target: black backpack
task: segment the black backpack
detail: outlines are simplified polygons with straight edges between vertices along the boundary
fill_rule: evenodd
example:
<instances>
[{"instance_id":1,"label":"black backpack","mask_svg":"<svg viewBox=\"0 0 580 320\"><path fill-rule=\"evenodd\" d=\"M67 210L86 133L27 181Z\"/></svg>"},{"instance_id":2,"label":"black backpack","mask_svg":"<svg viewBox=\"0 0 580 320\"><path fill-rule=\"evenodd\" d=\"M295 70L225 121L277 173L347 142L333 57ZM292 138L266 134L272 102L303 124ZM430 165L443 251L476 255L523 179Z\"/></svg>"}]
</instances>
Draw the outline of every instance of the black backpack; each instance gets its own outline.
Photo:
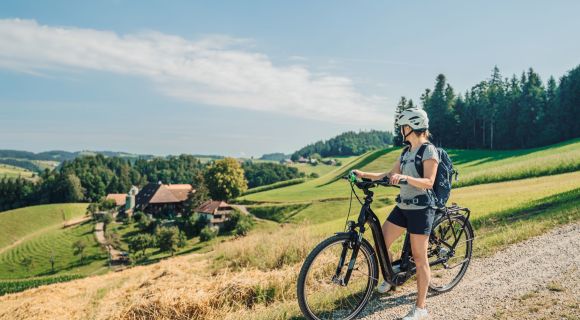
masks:
<instances>
[{"instance_id":1,"label":"black backpack","mask_svg":"<svg viewBox=\"0 0 580 320\"><path fill-rule=\"evenodd\" d=\"M436 147L440 159L433 188L433 193L435 197L435 203L438 208L443 208L448 200L451 192L453 175L455 175L455 181L458 177L458 173L454 168L451 160L448 154L443 148ZM414 161L416 169L420 176L423 177L423 164L422 159L424 152L427 146L432 143L427 142L422 145L417 152ZM406 146L401 155L401 164L404 155L410 150L410 146Z\"/></svg>"}]
</instances>

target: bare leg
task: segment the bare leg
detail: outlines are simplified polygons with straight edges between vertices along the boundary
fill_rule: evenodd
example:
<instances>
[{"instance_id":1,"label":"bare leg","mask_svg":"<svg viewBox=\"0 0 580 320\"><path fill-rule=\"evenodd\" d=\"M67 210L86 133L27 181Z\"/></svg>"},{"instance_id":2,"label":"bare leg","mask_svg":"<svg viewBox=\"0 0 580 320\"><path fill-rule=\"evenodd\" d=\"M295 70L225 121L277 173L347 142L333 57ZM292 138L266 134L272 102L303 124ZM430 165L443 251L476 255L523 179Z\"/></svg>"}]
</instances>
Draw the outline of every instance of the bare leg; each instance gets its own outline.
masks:
<instances>
[{"instance_id":1,"label":"bare leg","mask_svg":"<svg viewBox=\"0 0 580 320\"><path fill-rule=\"evenodd\" d=\"M386 220L382 227L383 237L384 235L385 242L387 249L389 252L389 258L392 263L393 256L389 248L395 240L401 236L401 235L406 229L397 225L394 224Z\"/></svg>"},{"instance_id":2,"label":"bare leg","mask_svg":"<svg viewBox=\"0 0 580 320\"><path fill-rule=\"evenodd\" d=\"M429 235L415 234L411 234L410 236L412 252L416 267L417 281L417 300L416 305L420 308L425 308L426 304L426 298L428 287L430 280L430 269L427 256L428 243Z\"/></svg>"}]
</instances>

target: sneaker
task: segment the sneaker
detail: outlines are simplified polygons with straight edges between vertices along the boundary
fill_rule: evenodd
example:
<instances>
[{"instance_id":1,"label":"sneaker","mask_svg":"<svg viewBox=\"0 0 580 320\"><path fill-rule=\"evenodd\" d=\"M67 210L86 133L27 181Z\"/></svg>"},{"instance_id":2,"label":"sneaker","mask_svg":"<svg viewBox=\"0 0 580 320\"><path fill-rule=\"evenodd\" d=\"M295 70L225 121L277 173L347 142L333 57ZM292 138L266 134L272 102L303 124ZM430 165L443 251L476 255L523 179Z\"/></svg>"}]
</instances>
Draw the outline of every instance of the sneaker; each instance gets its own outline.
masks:
<instances>
[{"instance_id":1,"label":"sneaker","mask_svg":"<svg viewBox=\"0 0 580 320\"><path fill-rule=\"evenodd\" d=\"M384 281L377 287L377 291L382 294L388 292L391 288L391 284L385 281Z\"/></svg>"},{"instance_id":2,"label":"sneaker","mask_svg":"<svg viewBox=\"0 0 580 320\"><path fill-rule=\"evenodd\" d=\"M429 319L429 317L428 312L426 308L422 309L423 308L419 308L415 305L414 305L407 315L401 320L425 320Z\"/></svg>"},{"instance_id":3,"label":"sneaker","mask_svg":"<svg viewBox=\"0 0 580 320\"><path fill-rule=\"evenodd\" d=\"M388 292L391 288L392 287L388 282L384 281L377 287L377 291L382 294ZM400 272L400 268L397 264L397 266L393 266L393 271L395 274Z\"/></svg>"}]
</instances>

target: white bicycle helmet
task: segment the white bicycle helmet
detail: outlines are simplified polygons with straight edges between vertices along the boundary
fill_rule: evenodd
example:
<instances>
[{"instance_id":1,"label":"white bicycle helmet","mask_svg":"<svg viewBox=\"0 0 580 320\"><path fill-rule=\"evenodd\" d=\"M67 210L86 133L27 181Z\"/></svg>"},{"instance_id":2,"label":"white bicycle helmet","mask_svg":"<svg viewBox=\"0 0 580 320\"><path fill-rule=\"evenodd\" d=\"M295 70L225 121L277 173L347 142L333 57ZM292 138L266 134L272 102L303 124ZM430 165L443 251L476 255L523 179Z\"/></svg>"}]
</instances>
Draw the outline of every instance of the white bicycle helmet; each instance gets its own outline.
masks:
<instances>
[{"instance_id":1,"label":"white bicycle helmet","mask_svg":"<svg viewBox=\"0 0 580 320\"><path fill-rule=\"evenodd\" d=\"M412 108L404 110L397 115L395 122L397 126L409 125L413 131L423 131L429 128L429 120L427 114L424 110L417 108Z\"/></svg>"}]
</instances>

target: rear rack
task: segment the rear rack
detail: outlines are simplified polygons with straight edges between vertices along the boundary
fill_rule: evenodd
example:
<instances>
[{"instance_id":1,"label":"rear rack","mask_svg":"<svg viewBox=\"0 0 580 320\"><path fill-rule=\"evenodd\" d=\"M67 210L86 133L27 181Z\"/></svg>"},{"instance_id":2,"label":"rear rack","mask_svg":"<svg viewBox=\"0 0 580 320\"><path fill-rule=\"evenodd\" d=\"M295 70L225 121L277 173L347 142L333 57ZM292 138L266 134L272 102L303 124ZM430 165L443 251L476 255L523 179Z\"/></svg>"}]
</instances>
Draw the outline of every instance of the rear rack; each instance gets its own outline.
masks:
<instances>
[{"instance_id":1,"label":"rear rack","mask_svg":"<svg viewBox=\"0 0 580 320\"><path fill-rule=\"evenodd\" d=\"M452 203L452 205L444 208L442 208L436 209L446 215L463 215L468 220L470 216L470 209L465 207L461 207L456 204L458 203Z\"/></svg>"}]
</instances>

